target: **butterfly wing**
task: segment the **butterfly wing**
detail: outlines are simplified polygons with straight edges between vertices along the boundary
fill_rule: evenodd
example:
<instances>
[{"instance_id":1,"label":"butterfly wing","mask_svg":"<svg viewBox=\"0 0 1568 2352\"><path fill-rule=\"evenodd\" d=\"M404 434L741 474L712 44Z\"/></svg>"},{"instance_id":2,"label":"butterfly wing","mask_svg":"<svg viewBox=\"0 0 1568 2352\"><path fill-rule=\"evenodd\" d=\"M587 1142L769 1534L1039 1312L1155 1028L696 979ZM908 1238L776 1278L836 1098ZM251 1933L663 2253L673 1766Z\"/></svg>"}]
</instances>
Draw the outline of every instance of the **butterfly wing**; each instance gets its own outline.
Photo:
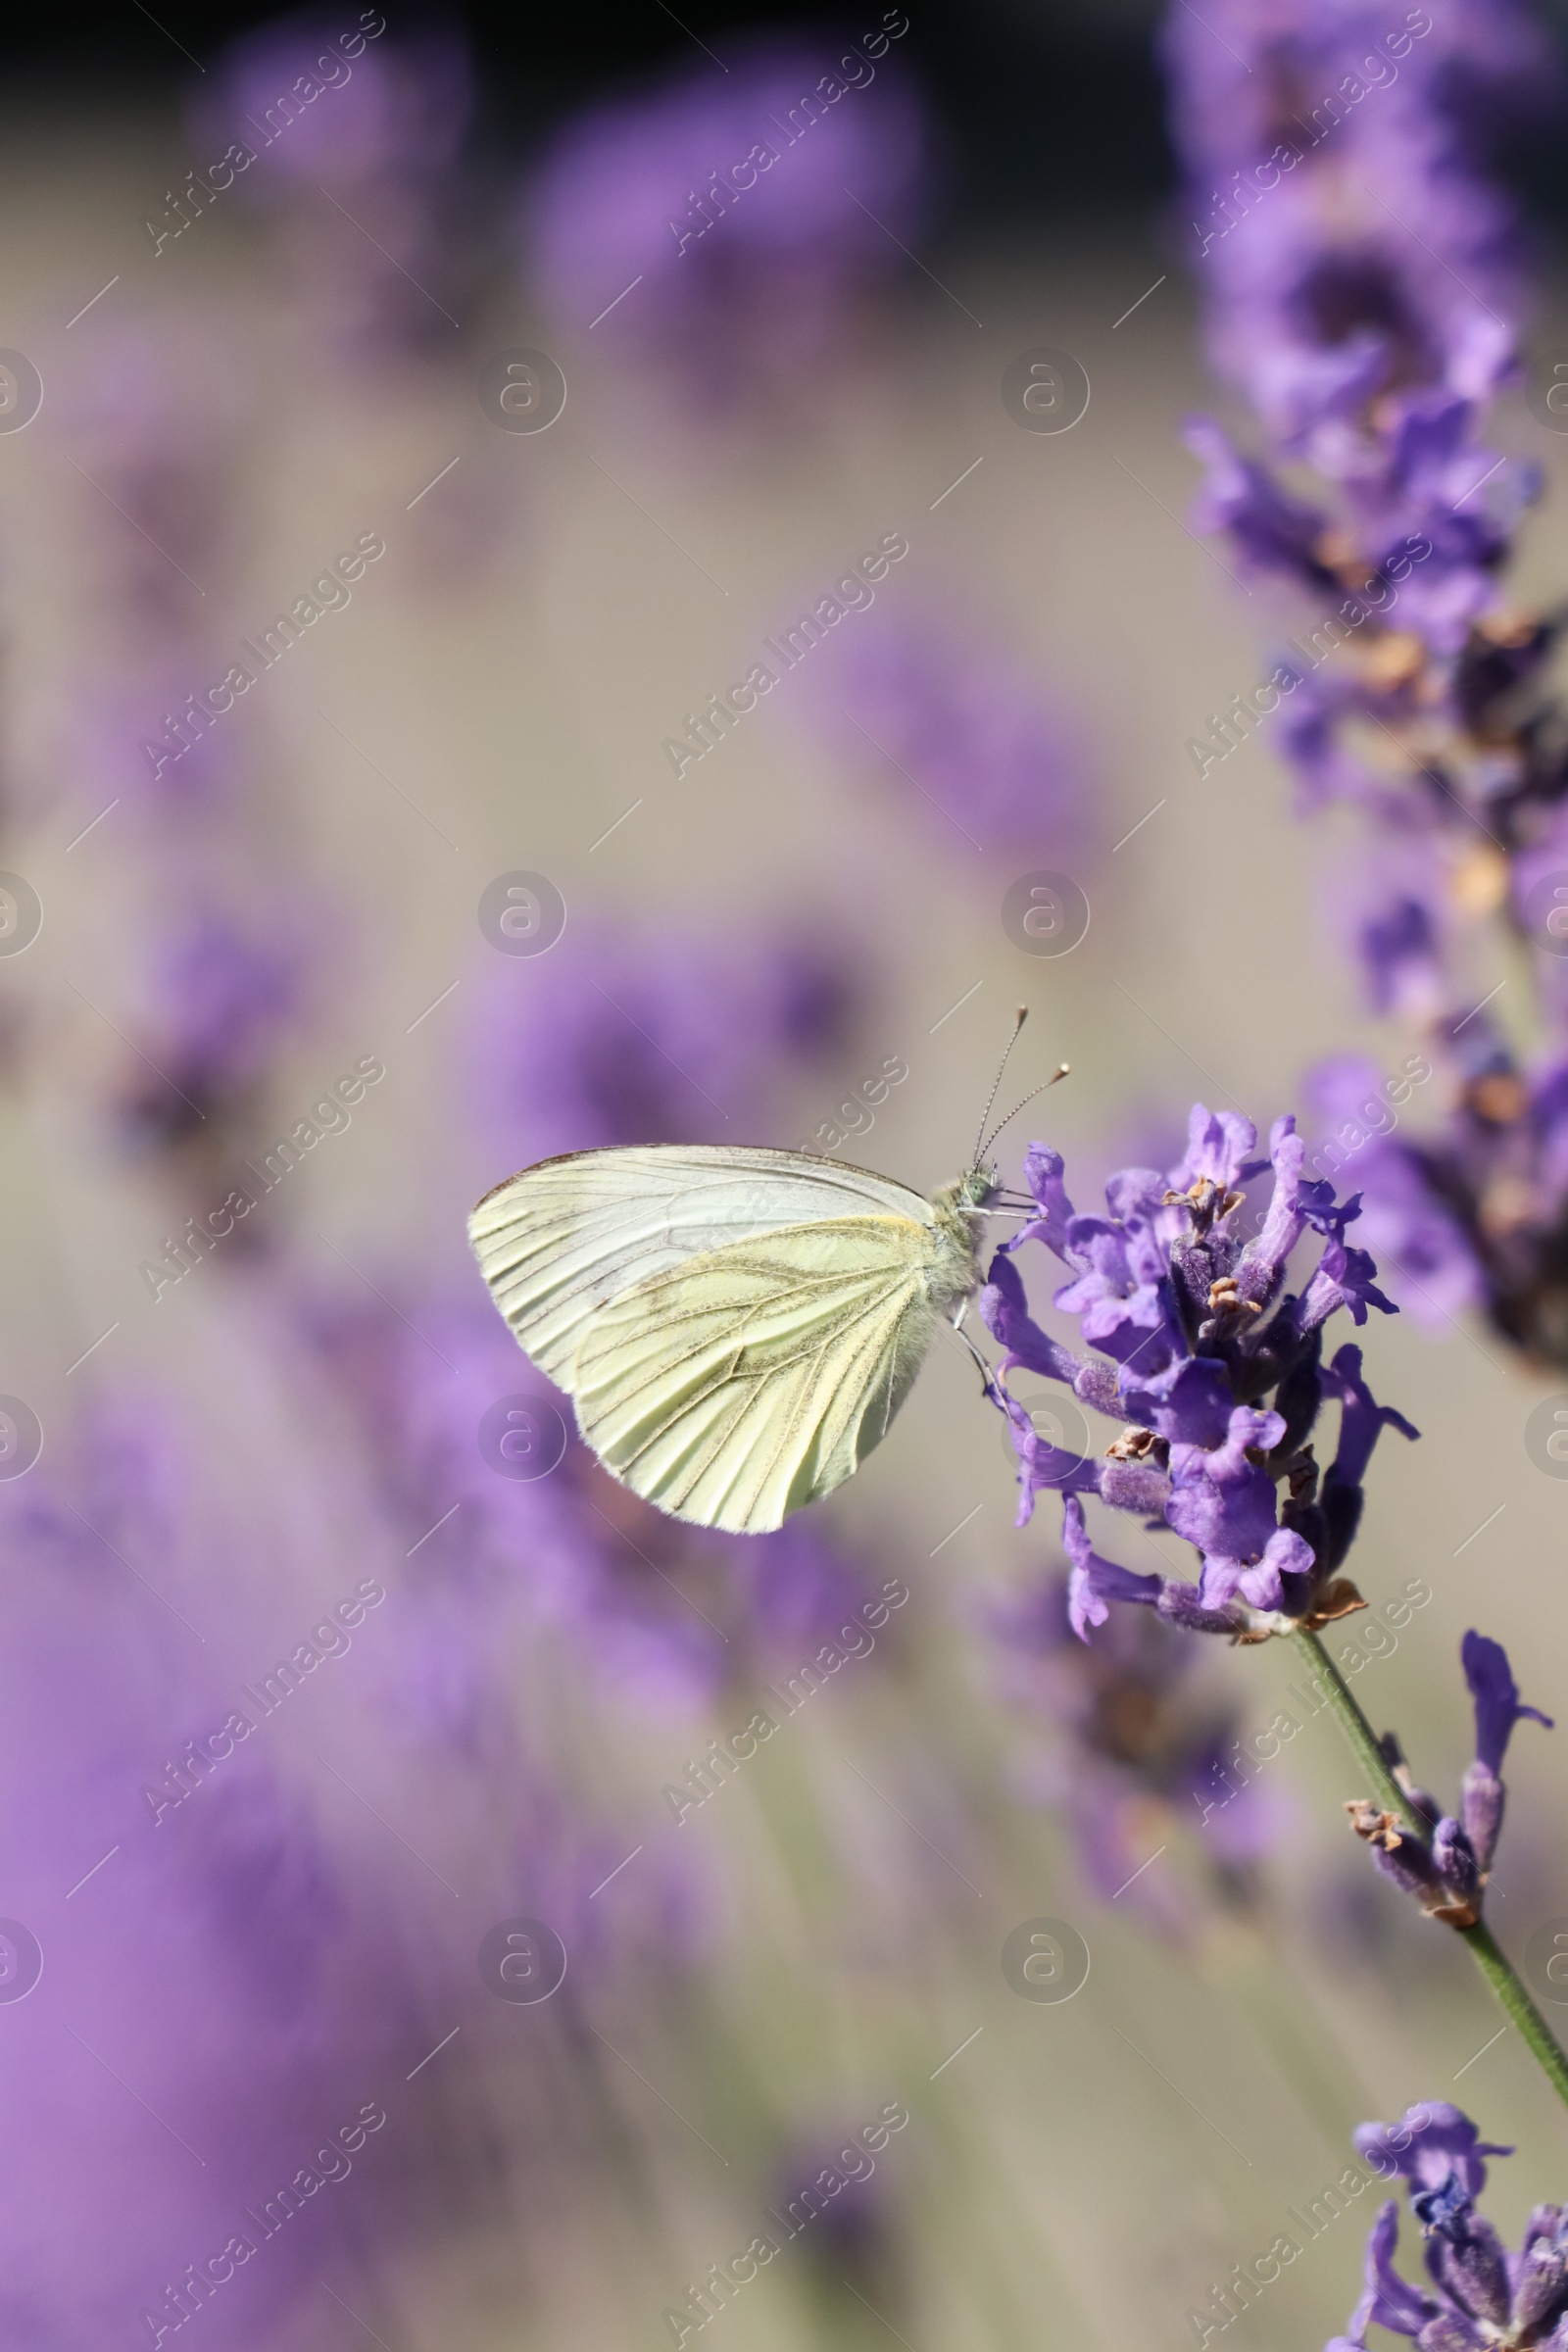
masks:
<instances>
[{"instance_id":1,"label":"butterfly wing","mask_svg":"<svg viewBox=\"0 0 1568 2352\"><path fill-rule=\"evenodd\" d=\"M871 1213L931 1227L931 1204L910 1189L876 1175L801 1153L760 1148L640 1147L570 1153L525 1169L485 1196L469 1217L469 1238L500 1310L533 1362L557 1385L572 1394L578 1347L595 1313L627 1291L699 1255L787 1227Z\"/></svg>"},{"instance_id":2,"label":"butterfly wing","mask_svg":"<svg viewBox=\"0 0 1568 2352\"><path fill-rule=\"evenodd\" d=\"M929 1347L938 1316L927 1280L941 1247L929 1223L884 1212L826 1219L735 1240L637 1283L591 1316L576 1354L574 1392L579 1428L605 1466L638 1494L673 1515L740 1534L778 1528L787 1513L842 1484L885 1434Z\"/></svg>"}]
</instances>

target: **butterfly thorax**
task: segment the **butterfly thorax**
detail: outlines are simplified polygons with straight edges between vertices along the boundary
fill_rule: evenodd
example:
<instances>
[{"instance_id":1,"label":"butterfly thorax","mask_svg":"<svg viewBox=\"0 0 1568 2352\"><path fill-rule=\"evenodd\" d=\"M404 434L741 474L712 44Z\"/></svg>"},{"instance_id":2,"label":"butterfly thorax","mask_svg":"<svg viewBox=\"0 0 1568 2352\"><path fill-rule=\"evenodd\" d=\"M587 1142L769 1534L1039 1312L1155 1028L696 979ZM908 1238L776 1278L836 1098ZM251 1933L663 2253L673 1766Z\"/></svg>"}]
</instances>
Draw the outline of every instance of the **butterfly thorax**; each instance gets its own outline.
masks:
<instances>
[{"instance_id":1,"label":"butterfly thorax","mask_svg":"<svg viewBox=\"0 0 1568 2352\"><path fill-rule=\"evenodd\" d=\"M981 1283L980 1242L983 1230L982 1212L999 1188L993 1170L974 1166L930 1196L935 1224L942 1247L928 1281L933 1299L944 1305L968 1295Z\"/></svg>"}]
</instances>

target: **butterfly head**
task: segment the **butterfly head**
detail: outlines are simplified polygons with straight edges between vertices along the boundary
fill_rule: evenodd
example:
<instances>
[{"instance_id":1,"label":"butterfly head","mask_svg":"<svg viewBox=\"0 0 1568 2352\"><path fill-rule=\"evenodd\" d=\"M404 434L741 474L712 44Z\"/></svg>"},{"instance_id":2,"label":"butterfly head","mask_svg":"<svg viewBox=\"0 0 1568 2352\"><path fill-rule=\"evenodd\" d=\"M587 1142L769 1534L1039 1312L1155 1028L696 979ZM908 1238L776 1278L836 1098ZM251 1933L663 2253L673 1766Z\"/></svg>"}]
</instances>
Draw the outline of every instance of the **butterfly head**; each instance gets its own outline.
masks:
<instances>
[{"instance_id":1,"label":"butterfly head","mask_svg":"<svg viewBox=\"0 0 1568 2352\"><path fill-rule=\"evenodd\" d=\"M939 1227L945 1229L966 1261L978 1250L989 1203L996 1198L1000 1190L997 1168L974 1164L930 1197Z\"/></svg>"}]
</instances>

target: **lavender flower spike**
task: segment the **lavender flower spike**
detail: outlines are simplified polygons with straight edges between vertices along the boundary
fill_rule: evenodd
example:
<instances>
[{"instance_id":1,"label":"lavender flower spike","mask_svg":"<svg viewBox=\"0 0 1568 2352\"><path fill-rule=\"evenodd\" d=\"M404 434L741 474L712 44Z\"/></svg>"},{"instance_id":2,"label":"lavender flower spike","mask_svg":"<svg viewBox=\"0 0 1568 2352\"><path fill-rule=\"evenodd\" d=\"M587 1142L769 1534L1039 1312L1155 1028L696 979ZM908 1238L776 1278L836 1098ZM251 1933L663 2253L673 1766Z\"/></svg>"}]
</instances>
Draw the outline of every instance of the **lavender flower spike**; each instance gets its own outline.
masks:
<instances>
[{"instance_id":1,"label":"lavender flower spike","mask_svg":"<svg viewBox=\"0 0 1568 2352\"><path fill-rule=\"evenodd\" d=\"M1025 1157L1025 1178L1039 1210L995 1255L979 1311L1004 1351L999 1394L1019 1454L1020 1525L1030 1518L1036 1492L1049 1485L1064 1494L1064 1544L1072 1565L1070 1621L1084 1641L1115 1602L1153 1606L1174 1625L1254 1641L1317 1626L1365 1603L1339 1572L1358 1524L1364 1475L1376 1437L1390 1424L1413 1439L1411 1425L1370 1396L1354 1347L1322 1363L1322 1326L1343 1307L1360 1324L1370 1308L1395 1311L1376 1288L1372 1258L1344 1240L1360 1207L1303 1173L1303 1147L1289 1116L1275 1122L1267 1158L1255 1157L1256 1131L1248 1119L1194 1106L1187 1154L1168 1177L1135 1167L1110 1178L1105 1215L1078 1214L1066 1192L1060 1155L1037 1143ZM1045 1445L1004 1385L1016 1365L1069 1384L1081 1403L1123 1424L1100 1462ZM1144 1519L1158 1518L1196 1547L1200 1567L1195 1584L1115 1563L1091 1542L1083 1495ZM1077 1317L1091 1353L1076 1355L1047 1332L1030 1310L1018 1255L1031 1241L1043 1244L1074 1277L1053 1297L1055 1307ZM1339 1446L1322 1488L1310 1439L1322 1405L1340 1404ZM1248 1184L1272 1168L1273 1193L1251 1240L1240 1228ZM1318 1259L1298 1293L1286 1292L1288 1262L1310 1234Z\"/></svg>"},{"instance_id":2,"label":"lavender flower spike","mask_svg":"<svg viewBox=\"0 0 1568 2352\"><path fill-rule=\"evenodd\" d=\"M1263 683L1186 747L1203 779L1253 731L1269 733L1307 813L1336 799L1357 805L1368 828L1345 927L1374 1006L1420 1026L1423 1047L1387 1082L1340 1055L1317 1080L1333 1122L1314 1162L1335 1169L1353 1152L1369 1208L1363 1234L1398 1268L1403 1303L1437 1325L1476 1303L1526 1359L1568 1363L1565 970L1549 922L1568 849L1563 700L1553 674L1565 614L1522 599L1508 579L1519 524L1543 484L1539 466L1493 445L1492 402L1519 378L1531 243L1488 158L1544 98L1560 100L1561 63L1525 0L1471 0L1385 15L1367 0L1172 0L1163 45L1209 357L1254 412L1239 444L1213 419L1195 419L1186 438L1205 472L1194 521L1229 537L1235 568L1272 602L1277 632ZM1530 961L1536 1018L1498 1018L1476 976L1516 945ZM1425 1136L1393 1138L1390 1105L1439 1070L1447 1100ZM1369 1304L1352 1251L1343 1273Z\"/></svg>"},{"instance_id":3,"label":"lavender flower spike","mask_svg":"<svg viewBox=\"0 0 1568 2352\"><path fill-rule=\"evenodd\" d=\"M1502 1645L1472 1631L1465 1634L1461 1657L1475 1707L1477 1755L1463 1778L1460 1816L1435 1819L1436 1803L1414 1785L1391 1735L1382 1741L1383 1750L1412 1811L1430 1822L1430 1837L1417 1833L1392 1813L1365 1799L1347 1803L1353 1830L1372 1847L1374 1861L1401 1889L1414 1895L1429 1916L1459 1928L1473 1927L1481 1917L1483 1898L1501 1823L1505 1792L1499 1770L1514 1724L1526 1715L1552 1729L1551 1719L1522 1703Z\"/></svg>"}]
</instances>

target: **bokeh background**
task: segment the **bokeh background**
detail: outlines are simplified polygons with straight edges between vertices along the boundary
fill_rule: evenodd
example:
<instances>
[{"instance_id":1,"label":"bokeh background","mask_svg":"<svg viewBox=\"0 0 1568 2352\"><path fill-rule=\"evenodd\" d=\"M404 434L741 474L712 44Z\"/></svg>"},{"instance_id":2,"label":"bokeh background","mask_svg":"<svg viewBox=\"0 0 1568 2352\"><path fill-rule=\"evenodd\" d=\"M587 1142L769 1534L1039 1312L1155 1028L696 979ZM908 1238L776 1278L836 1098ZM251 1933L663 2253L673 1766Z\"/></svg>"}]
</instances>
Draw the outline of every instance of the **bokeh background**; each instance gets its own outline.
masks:
<instances>
[{"instance_id":1,"label":"bokeh background","mask_svg":"<svg viewBox=\"0 0 1568 2352\"><path fill-rule=\"evenodd\" d=\"M1250 601L1185 521L1197 479L1180 421L1210 405L1147 8L924 5L732 219L677 255L707 178L884 19L619 8L536 26L492 12L287 19L132 8L14 28L4 112L0 340L42 383L38 414L0 439L4 866L35 895L42 928L0 965L5 1177L0 1374L25 1473L0 1484L0 1909L18 1972L0 2008L0 2338L24 2352L182 2341L313 2352L689 2343L670 2318L879 2117L907 2119L708 2327L736 2347L1013 2347L1196 2341L1188 2314L1342 2170L1354 2122L1451 2094L1521 2154L1492 2193L1504 2233L1562 2180L1558 2121L1464 1965L1346 1849L1350 1769L1321 1719L1205 1827L1193 1784L1280 1705L1291 1658L1203 1644L1176 1691L1134 1642L1116 1686L1056 1639L1053 1515L1014 1532L1011 1452L960 1348L937 1350L889 1441L851 1487L774 1540L703 1539L632 1504L550 1422L467 1258L463 1218L481 1190L545 1152L630 1140L807 1141L927 1187L963 1164L1015 1004L1031 1007L1006 1086L1074 1073L1019 1125L1066 1152L1080 1205L1124 1159L1175 1159L1194 1098L1269 1122L1323 1054L1354 1049L1393 1069L1409 1041L1362 1011L1332 928L1349 836L1298 828L1266 737L1199 782L1185 744L1262 671ZM1431 1592L1356 1687L1446 1792L1470 1752L1454 1647L1476 1617L1512 1648L1529 1699L1564 1716L1563 1488L1526 1455L1524 1423L1548 1391L1476 1322L1402 1316L1372 1334L1374 1381L1427 1435L1379 1456L1357 1568L1369 1597ZM1512 1950L1568 1905L1555 1749L1520 1736L1496 1929ZM1355 2300L1361 2220L1328 2228L1234 2330L1253 2345L1318 2345ZM700 760L666 750L869 550L907 551ZM666 1791L882 1594L876 1635L698 1807ZM1514 392L1497 443L1549 468L1520 593L1560 596L1565 455ZM1506 154L1543 234L1541 335L1568 325L1554 261L1561 126L1537 119ZM1068 1923L1092 1958L1070 2002L1019 1998L1002 1947L1038 1917ZM1070 956L1028 954L1003 902L1037 869L1070 875L1092 915ZM1026 430L1004 373L1039 348L1071 355L1091 392L1070 430ZM548 2000L501 1998L487 1936L543 1922L567 1964ZM285 613L294 635L210 727L180 715ZM201 2299L184 2280L293 2181L298 2208ZM511 875L545 876L565 913L544 950L493 912ZM363 43L296 121L268 114L325 42ZM179 1239L247 1184L256 1202L209 1251ZM533 1420L520 1478L496 1421L522 1395ZM298 1157L265 1192L253 1173L287 1135ZM214 193L233 140L256 161Z\"/></svg>"}]
</instances>

